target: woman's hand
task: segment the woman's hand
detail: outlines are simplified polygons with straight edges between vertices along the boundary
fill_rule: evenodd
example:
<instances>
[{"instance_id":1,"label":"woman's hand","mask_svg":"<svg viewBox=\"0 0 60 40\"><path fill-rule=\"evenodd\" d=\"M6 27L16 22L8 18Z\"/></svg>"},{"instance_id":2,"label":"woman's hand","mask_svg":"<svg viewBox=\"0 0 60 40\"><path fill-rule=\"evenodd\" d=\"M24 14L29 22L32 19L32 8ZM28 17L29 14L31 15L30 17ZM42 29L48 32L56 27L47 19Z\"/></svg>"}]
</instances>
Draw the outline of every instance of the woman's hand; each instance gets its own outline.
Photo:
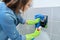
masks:
<instances>
[{"instance_id":1,"label":"woman's hand","mask_svg":"<svg viewBox=\"0 0 60 40\"><path fill-rule=\"evenodd\" d=\"M40 26L39 28L35 28L38 30L36 31L40 31L42 27Z\"/></svg>"}]
</instances>

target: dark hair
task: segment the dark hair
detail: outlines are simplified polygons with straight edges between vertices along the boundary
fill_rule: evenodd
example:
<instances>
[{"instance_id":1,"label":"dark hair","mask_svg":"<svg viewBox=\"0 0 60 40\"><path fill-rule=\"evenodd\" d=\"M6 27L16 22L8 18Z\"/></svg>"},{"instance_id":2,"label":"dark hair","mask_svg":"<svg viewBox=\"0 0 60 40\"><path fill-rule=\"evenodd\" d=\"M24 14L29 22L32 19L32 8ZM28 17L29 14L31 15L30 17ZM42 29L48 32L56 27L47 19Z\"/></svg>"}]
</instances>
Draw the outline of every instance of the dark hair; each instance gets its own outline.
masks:
<instances>
[{"instance_id":1,"label":"dark hair","mask_svg":"<svg viewBox=\"0 0 60 40\"><path fill-rule=\"evenodd\" d=\"M23 12L24 10L25 5L30 1L28 0L18 0L16 3L11 6L9 5L8 7L14 11L19 9L16 8L20 7L20 10L23 6ZM4 0L2 1L6 3L6 4L10 2L12 0ZM16 0L14 0L14 1L15 1Z\"/></svg>"}]
</instances>

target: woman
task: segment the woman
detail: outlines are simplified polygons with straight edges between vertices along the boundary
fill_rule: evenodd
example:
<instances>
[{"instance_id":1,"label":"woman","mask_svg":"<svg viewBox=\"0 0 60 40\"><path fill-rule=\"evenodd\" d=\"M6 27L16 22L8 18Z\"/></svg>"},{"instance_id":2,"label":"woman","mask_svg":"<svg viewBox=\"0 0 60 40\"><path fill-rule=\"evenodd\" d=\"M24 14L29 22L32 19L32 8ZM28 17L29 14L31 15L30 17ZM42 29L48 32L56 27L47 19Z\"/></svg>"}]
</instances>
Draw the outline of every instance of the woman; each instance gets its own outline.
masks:
<instances>
[{"instance_id":1,"label":"woman","mask_svg":"<svg viewBox=\"0 0 60 40\"><path fill-rule=\"evenodd\" d=\"M41 31L37 31L38 28L36 28L35 32L31 34L28 34L24 36L20 35L16 28L16 27L19 23L24 24L29 24L30 25L38 23L40 20L38 17L36 20L25 20L21 17L20 13L21 14L19 10L21 10L23 12L27 10L29 8L32 1L33 0L3 0L3 2L0 2L0 40L8 40L9 37L11 40L31 40L37 36L38 36L40 32ZM38 29L40 30L40 28Z\"/></svg>"}]
</instances>

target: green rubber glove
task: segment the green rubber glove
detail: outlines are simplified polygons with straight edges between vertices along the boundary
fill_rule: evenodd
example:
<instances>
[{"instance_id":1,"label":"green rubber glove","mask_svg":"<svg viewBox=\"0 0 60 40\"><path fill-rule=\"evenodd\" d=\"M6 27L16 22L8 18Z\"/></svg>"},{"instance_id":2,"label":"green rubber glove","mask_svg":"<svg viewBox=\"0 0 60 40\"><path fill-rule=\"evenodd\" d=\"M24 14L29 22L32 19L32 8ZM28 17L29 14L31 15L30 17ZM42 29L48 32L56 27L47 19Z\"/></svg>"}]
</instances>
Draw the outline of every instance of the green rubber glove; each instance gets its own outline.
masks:
<instances>
[{"instance_id":1,"label":"green rubber glove","mask_svg":"<svg viewBox=\"0 0 60 40\"><path fill-rule=\"evenodd\" d=\"M42 30L38 31L37 28L34 33L30 34L27 34L26 36L26 40L33 40L31 39L35 38L40 35L41 31Z\"/></svg>"},{"instance_id":2,"label":"green rubber glove","mask_svg":"<svg viewBox=\"0 0 60 40\"><path fill-rule=\"evenodd\" d=\"M27 20L26 23L30 25L33 25L39 22L40 20L40 18L38 18L34 20Z\"/></svg>"},{"instance_id":3,"label":"green rubber glove","mask_svg":"<svg viewBox=\"0 0 60 40\"><path fill-rule=\"evenodd\" d=\"M48 25L46 25L45 28L48 28Z\"/></svg>"}]
</instances>

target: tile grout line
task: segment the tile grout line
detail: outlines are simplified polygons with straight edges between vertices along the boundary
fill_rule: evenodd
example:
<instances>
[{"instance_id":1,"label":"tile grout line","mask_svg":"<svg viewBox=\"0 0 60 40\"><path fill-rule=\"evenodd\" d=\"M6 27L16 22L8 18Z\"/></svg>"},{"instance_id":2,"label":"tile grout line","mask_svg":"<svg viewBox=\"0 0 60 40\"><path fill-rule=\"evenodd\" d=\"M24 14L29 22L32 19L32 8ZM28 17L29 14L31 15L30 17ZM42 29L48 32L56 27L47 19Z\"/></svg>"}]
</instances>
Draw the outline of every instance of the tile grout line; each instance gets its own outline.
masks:
<instances>
[{"instance_id":1,"label":"tile grout line","mask_svg":"<svg viewBox=\"0 0 60 40\"><path fill-rule=\"evenodd\" d=\"M52 21L53 13L53 8L51 8L51 24L53 20ZM52 28L51 26L50 33L52 32ZM52 24L51 25L52 27Z\"/></svg>"}]
</instances>

